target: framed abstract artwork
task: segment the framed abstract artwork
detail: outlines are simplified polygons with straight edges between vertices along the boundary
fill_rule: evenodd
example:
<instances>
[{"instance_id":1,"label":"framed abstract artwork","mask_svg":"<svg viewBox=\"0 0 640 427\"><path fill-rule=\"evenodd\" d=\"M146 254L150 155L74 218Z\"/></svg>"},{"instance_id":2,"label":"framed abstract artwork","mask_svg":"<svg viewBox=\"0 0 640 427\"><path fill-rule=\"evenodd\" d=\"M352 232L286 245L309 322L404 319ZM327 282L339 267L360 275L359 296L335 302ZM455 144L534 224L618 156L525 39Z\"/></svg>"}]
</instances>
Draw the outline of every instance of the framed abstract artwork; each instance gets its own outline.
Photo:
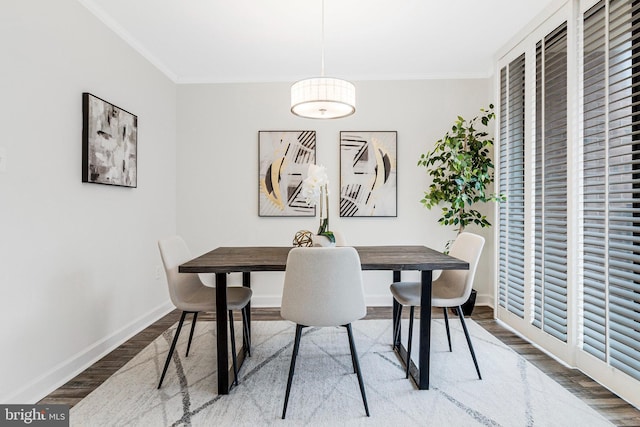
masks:
<instances>
[{"instance_id":1,"label":"framed abstract artwork","mask_svg":"<svg viewBox=\"0 0 640 427\"><path fill-rule=\"evenodd\" d=\"M137 116L89 93L83 93L83 125L82 148L82 182L112 185L137 188Z\"/></svg>"},{"instance_id":2,"label":"framed abstract artwork","mask_svg":"<svg viewBox=\"0 0 640 427\"><path fill-rule=\"evenodd\" d=\"M397 217L397 131L341 131L340 136L340 217Z\"/></svg>"},{"instance_id":3,"label":"framed abstract artwork","mask_svg":"<svg viewBox=\"0 0 640 427\"><path fill-rule=\"evenodd\" d=\"M315 164L316 158L316 131L259 131L259 216L269 217L290 216L315 216L315 207L307 204L301 193L303 180L306 175L309 164Z\"/></svg>"}]
</instances>

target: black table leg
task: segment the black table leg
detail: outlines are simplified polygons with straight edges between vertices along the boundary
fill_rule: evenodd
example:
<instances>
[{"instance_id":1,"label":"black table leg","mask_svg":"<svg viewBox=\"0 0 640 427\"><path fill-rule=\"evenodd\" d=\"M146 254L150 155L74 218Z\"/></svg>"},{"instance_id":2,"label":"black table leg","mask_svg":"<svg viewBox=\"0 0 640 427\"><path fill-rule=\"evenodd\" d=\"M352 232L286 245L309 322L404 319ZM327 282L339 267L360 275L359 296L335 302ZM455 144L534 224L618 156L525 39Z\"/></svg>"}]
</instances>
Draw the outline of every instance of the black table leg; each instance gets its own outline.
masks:
<instances>
[{"instance_id":1,"label":"black table leg","mask_svg":"<svg viewBox=\"0 0 640 427\"><path fill-rule=\"evenodd\" d=\"M421 294L420 317L420 336L419 359L419 380L417 382L420 390L429 390L430 356L431 315L432 295L432 271L421 271Z\"/></svg>"},{"instance_id":2,"label":"black table leg","mask_svg":"<svg viewBox=\"0 0 640 427\"><path fill-rule=\"evenodd\" d=\"M251 331L251 301L247 304L246 313L246 318L248 333L247 342L250 343ZM251 288L251 281L250 272L242 272L242 282L244 287ZM244 328L243 331L244 334Z\"/></svg>"},{"instance_id":3,"label":"black table leg","mask_svg":"<svg viewBox=\"0 0 640 427\"><path fill-rule=\"evenodd\" d=\"M398 312L401 308L400 304L393 297L393 310L392 315L393 323L392 334L395 334L392 338L393 347L394 349L400 345L401 330L399 329L401 321L398 321ZM393 282L401 282L401 271L393 271ZM398 328L398 331L396 335L396 328Z\"/></svg>"},{"instance_id":4,"label":"black table leg","mask_svg":"<svg viewBox=\"0 0 640 427\"><path fill-rule=\"evenodd\" d=\"M217 341L217 360L218 382L218 395L225 395L229 393L229 375L228 354L227 315L227 273L216 273L216 319Z\"/></svg>"}]
</instances>

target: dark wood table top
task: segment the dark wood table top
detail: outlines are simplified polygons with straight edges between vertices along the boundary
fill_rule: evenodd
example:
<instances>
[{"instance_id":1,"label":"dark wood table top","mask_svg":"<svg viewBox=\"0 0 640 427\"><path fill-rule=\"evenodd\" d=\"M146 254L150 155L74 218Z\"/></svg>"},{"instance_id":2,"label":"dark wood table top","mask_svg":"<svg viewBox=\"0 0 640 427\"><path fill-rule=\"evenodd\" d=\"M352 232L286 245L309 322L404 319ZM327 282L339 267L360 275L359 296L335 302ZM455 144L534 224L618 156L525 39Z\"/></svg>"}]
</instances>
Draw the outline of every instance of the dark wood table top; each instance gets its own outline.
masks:
<instances>
[{"instance_id":1,"label":"dark wood table top","mask_svg":"<svg viewBox=\"0 0 640 427\"><path fill-rule=\"evenodd\" d=\"M286 271L287 256L292 247L219 247L194 259L183 264L179 268L179 272L202 273L248 272L261 271ZM450 269L461 270L470 268L468 263L424 246L390 245L388 246L363 246L355 247L359 254L363 270L439 270Z\"/></svg>"}]
</instances>

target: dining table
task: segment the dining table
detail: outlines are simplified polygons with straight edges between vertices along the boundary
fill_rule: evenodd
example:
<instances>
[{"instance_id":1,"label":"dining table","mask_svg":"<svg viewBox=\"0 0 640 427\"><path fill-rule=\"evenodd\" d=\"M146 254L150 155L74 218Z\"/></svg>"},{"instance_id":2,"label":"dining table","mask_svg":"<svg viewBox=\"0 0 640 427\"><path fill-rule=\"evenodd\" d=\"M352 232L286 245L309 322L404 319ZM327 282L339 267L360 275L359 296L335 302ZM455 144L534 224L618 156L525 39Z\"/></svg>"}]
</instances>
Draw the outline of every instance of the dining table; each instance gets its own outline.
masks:
<instances>
[{"instance_id":1,"label":"dining table","mask_svg":"<svg viewBox=\"0 0 640 427\"><path fill-rule=\"evenodd\" d=\"M251 287L251 272L285 271L288 254L292 247L272 246L243 246L241 247L219 247L203 254L179 266L179 272L188 273L215 273L216 300L217 372L218 394L223 395L229 393L233 371L229 372L229 351L227 327L228 318L227 305L227 274L232 273L242 273L242 286ZM417 366L412 362L410 373L418 388L422 390L429 389L431 317L432 279L434 270L462 270L470 268L468 263L425 246L417 245L383 245L379 246L354 246L359 255L362 270L380 270L393 272L393 282L401 281L401 271L421 271L421 304L419 308L419 345ZM403 365L406 359L406 348L400 343L399 335L392 337L392 345ZM393 325L395 331L397 314L401 307L390 294L393 304ZM239 365L244 361L245 349L241 348L238 358ZM250 334L251 317L249 304L247 320Z\"/></svg>"}]
</instances>

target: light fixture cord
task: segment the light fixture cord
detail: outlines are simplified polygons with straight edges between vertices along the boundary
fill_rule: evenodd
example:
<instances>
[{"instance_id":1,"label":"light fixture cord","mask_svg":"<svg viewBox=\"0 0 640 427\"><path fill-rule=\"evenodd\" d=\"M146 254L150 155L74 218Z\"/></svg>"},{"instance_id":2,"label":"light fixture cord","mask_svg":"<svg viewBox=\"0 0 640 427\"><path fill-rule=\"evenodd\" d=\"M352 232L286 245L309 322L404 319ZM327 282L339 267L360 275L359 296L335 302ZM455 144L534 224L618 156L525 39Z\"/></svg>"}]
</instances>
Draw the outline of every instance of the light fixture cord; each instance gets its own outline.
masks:
<instances>
[{"instance_id":1,"label":"light fixture cord","mask_svg":"<svg viewBox=\"0 0 640 427\"><path fill-rule=\"evenodd\" d=\"M325 9L324 4L324 0L322 0L322 27L321 36L322 40L321 49L321 77L324 77L324 48L325 42L324 29L325 25L324 20L325 22L324 11Z\"/></svg>"}]
</instances>

